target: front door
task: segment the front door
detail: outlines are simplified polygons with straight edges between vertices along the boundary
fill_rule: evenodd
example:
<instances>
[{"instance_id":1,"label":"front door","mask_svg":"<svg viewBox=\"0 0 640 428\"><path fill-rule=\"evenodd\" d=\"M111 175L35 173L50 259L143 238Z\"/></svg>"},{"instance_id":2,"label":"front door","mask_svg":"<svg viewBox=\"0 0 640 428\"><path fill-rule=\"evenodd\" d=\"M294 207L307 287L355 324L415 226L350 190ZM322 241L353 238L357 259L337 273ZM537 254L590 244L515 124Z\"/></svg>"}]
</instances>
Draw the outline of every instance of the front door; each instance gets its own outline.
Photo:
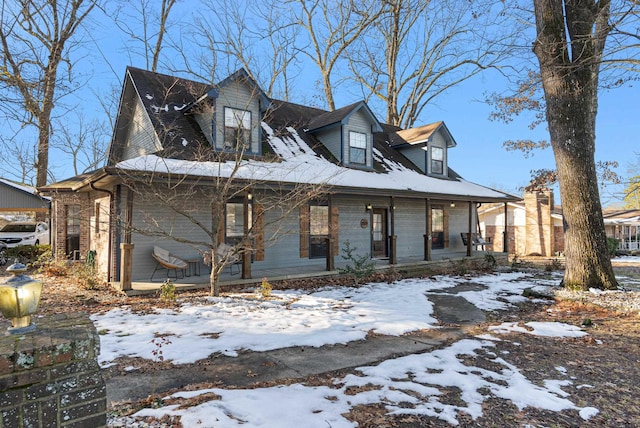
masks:
<instances>
[{"instance_id":1,"label":"front door","mask_svg":"<svg viewBox=\"0 0 640 428\"><path fill-rule=\"evenodd\" d=\"M371 229L372 239L372 258L383 258L388 257L387 246L387 210L380 208L374 208L372 212L372 225Z\"/></svg>"}]
</instances>

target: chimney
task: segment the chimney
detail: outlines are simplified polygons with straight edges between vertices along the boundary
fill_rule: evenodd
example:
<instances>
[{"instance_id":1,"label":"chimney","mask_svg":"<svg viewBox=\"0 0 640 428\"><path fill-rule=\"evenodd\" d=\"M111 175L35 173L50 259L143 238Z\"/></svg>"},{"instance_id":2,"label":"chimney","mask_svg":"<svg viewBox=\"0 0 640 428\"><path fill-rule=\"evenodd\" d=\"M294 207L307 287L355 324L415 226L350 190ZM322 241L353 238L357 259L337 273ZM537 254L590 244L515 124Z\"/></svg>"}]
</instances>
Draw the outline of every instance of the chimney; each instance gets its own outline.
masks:
<instances>
[{"instance_id":1,"label":"chimney","mask_svg":"<svg viewBox=\"0 0 640 428\"><path fill-rule=\"evenodd\" d=\"M526 226L525 237L526 235L525 248L526 255L539 255L547 257L553 256L554 242L554 234L552 217L551 216L554 205L554 201L553 192L548 189L537 189L533 190L526 190L524 198L525 204Z\"/></svg>"}]
</instances>

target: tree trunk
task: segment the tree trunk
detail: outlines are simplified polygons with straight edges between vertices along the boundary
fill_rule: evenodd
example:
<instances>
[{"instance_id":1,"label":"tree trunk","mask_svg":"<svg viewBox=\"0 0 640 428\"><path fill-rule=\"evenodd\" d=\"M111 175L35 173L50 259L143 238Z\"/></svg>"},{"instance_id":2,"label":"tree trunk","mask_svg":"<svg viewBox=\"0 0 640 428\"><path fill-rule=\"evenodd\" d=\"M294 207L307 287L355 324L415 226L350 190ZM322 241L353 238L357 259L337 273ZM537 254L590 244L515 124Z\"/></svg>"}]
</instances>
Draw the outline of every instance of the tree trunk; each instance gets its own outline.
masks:
<instances>
[{"instance_id":1,"label":"tree trunk","mask_svg":"<svg viewBox=\"0 0 640 428\"><path fill-rule=\"evenodd\" d=\"M563 209L565 236L566 269L563 281L565 287L585 290L590 288L615 289L617 285L609 256L595 168L595 121L597 110L597 92L599 67L605 35L593 28L608 16L608 5L598 7L572 0L561 2L554 0L535 0L537 36L534 51L539 60L546 105L546 115L558 173Z\"/></svg>"}]
</instances>

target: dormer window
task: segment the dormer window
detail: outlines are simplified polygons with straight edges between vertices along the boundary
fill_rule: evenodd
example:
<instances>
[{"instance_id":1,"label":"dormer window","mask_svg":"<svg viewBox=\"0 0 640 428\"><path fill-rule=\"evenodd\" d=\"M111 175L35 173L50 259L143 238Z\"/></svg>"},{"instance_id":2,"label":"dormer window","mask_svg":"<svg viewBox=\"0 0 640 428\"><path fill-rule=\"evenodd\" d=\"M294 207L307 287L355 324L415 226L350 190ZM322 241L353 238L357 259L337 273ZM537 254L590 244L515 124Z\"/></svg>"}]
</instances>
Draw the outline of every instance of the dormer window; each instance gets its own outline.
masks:
<instances>
[{"instance_id":1,"label":"dormer window","mask_svg":"<svg viewBox=\"0 0 640 428\"><path fill-rule=\"evenodd\" d=\"M349 162L353 164L358 164L365 165L367 156L367 134L353 131L349 131Z\"/></svg>"},{"instance_id":2,"label":"dormer window","mask_svg":"<svg viewBox=\"0 0 640 428\"><path fill-rule=\"evenodd\" d=\"M224 120L225 124L224 131L224 147L227 148L236 149L241 144L250 149L251 145L251 112L249 111L228 107L224 107Z\"/></svg>"},{"instance_id":3,"label":"dormer window","mask_svg":"<svg viewBox=\"0 0 640 428\"><path fill-rule=\"evenodd\" d=\"M443 174L444 168L443 169L444 163L444 149L441 147L431 146L431 173L436 174Z\"/></svg>"}]
</instances>

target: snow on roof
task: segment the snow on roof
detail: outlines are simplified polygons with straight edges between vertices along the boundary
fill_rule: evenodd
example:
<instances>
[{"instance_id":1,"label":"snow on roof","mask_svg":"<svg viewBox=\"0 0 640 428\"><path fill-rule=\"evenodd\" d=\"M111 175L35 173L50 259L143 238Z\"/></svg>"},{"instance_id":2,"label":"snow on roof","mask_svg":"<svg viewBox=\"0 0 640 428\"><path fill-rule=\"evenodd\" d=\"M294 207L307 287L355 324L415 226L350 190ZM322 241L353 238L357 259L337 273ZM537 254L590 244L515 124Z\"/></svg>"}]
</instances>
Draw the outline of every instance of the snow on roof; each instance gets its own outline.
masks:
<instances>
[{"instance_id":1,"label":"snow on roof","mask_svg":"<svg viewBox=\"0 0 640 428\"><path fill-rule=\"evenodd\" d=\"M263 122L262 127L273 150L280 158L281 162L270 162L250 159L242 161L240 167L234 174L235 160L223 162L204 162L163 158L156 155L147 155L119 162L116 167L126 170L205 176L233 177L239 179L269 182L301 183L314 185L323 184L330 186L357 189L378 189L494 199L512 199L510 195L463 180L442 179L426 176L384 157L378 150L374 150L374 157L387 169L386 173L346 168L335 164L316 154L298 134L294 128L287 127L288 135L276 136L270 126Z\"/></svg>"}]
</instances>

